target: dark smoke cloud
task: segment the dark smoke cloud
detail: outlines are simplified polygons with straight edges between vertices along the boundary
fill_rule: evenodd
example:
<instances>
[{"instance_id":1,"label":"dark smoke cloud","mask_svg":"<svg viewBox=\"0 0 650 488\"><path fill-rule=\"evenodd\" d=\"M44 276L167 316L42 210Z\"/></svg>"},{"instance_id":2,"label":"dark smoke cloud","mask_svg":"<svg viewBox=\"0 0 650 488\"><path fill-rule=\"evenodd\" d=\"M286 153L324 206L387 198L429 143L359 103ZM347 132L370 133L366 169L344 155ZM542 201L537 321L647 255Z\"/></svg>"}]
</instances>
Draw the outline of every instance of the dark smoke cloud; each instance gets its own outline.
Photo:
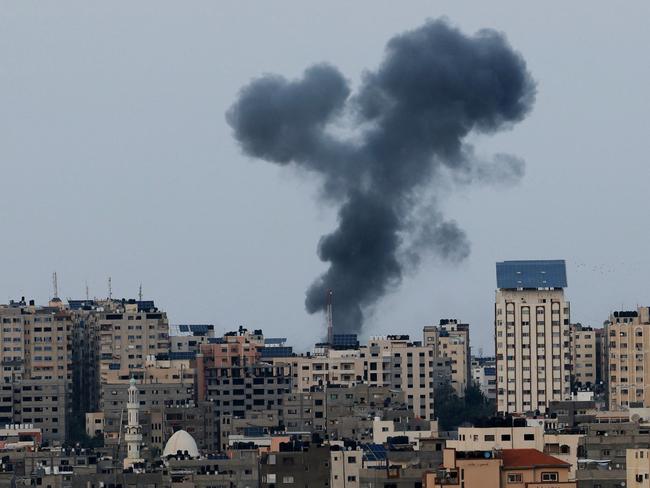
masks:
<instances>
[{"instance_id":1,"label":"dark smoke cloud","mask_svg":"<svg viewBox=\"0 0 650 488\"><path fill-rule=\"evenodd\" d=\"M520 54L514 51L500 33L485 29L470 37L440 19L392 38L387 45L385 59L376 71L366 72L358 91L352 94L348 83L336 68L325 64L309 67L300 80L288 80L275 74L262 77L245 86L226 116L245 154L283 165L292 164L321 175L324 197L339 204L337 229L319 239L318 256L330 266L306 291L306 308L311 314L325 309L327 290L335 290L334 324L336 332L357 332L364 322L364 312L401 281L406 263L416 264L425 251L446 260L459 261L469 254L470 246L464 231L444 217L436 201L453 183L513 183L523 176L524 161L502 153L487 161L478 159L464 139L471 133L492 133L509 128L526 116L534 103L535 85ZM349 137L333 135L344 133L351 119L355 125Z\"/></svg>"}]
</instances>

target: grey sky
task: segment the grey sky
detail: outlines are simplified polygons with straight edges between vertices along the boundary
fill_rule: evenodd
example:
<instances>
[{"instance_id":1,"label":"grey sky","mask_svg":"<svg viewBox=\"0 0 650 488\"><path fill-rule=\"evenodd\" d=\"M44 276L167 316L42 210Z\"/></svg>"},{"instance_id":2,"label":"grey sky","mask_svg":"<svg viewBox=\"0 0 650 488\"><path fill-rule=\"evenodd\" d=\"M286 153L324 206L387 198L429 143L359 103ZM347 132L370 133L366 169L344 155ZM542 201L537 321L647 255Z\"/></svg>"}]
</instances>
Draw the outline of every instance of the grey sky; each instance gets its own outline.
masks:
<instances>
[{"instance_id":1,"label":"grey sky","mask_svg":"<svg viewBox=\"0 0 650 488\"><path fill-rule=\"evenodd\" d=\"M474 140L480 153L509 152L525 158L528 167L522 183L513 188L472 187L450 195L444 204L446 215L465 229L472 244L472 255L458 267L427 261L381 304L369 322L368 333L404 332L419 337L422 326L452 316L472 323L474 347L491 351L495 260L560 257L567 260L572 319L598 326L612 309L648 304L649 240L647 213L650 60L649 2L498 2L346 2L39 2L16 1L0 3L0 217L2 236L0 295L3 301L26 294L44 302L51 292L50 273L57 269L62 297L83 297L86 279L92 295L106 296L106 277L112 275L114 296L135 296L141 281L147 298L155 298L175 322L215 322L221 331L241 324L263 328L267 334L287 336L300 348L320 337L322 317L306 315L303 304L305 289L325 267L314 253L319 236L333 229L335 210L317 202L317 181L242 155L223 116L241 86L262 73L274 72L293 78L314 62L331 61L356 86L363 70L377 66L386 41L396 33L419 26L425 19L445 15L468 34L486 26L505 32L512 45L523 54L539 86L534 112L511 132Z\"/></svg>"}]
</instances>

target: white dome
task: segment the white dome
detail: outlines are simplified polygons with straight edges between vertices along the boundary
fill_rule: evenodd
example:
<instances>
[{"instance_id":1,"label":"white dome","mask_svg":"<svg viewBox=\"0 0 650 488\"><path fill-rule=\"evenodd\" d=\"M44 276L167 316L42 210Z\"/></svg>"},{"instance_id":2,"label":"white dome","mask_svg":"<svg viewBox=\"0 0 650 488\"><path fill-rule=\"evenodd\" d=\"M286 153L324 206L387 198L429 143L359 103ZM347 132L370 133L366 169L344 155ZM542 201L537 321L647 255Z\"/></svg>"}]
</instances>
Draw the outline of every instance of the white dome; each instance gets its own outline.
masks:
<instances>
[{"instance_id":1,"label":"white dome","mask_svg":"<svg viewBox=\"0 0 650 488\"><path fill-rule=\"evenodd\" d=\"M186 450L191 458L199 458L199 452L195 440L189 433L184 430L179 430L170 437L165 446L162 457L165 458L176 455L178 451L185 452Z\"/></svg>"}]
</instances>

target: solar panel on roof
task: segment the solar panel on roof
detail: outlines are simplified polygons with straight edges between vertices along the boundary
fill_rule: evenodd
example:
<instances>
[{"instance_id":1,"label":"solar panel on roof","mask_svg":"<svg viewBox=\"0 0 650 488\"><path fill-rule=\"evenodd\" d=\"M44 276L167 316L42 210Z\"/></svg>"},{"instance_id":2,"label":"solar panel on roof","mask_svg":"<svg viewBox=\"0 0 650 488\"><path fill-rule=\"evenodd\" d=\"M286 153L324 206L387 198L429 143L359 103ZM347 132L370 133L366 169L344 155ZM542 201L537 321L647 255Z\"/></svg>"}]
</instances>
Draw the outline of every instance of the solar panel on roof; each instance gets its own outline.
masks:
<instances>
[{"instance_id":1,"label":"solar panel on roof","mask_svg":"<svg viewBox=\"0 0 650 488\"><path fill-rule=\"evenodd\" d=\"M265 338L264 340L265 344L283 344L288 340L285 338Z\"/></svg>"},{"instance_id":2,"label":"solar panel on roof","mask_svg":"<svg viewBox=\"0 0 650 488\"><path fill-rule=\"evenodd\" d=\"M364 460L377 461L385 460L387 456L385 446L378 444L362 444L362 448L364 452Z\"/></svg>"},{"instance_id":3,"label":"solar panel on roof","mask_svg":"<svg viewBox=\"0 0 650 488\"><path fill-rule=\"evenodd\" d=\"M169 355L170 359L175 360L188 360L195 359L196 355L196 353L194 352L181 351L177 352L170 352Z\"/></svg>"},{"instance_id":4,"label":"solar panel on roof","mask_svg":"<svg viewBox=\"0 0 650 488\"><path fill-rule=\"evenodd\" d=\"M183 332L189 332L189 328L188 325L182 324L178 326L180 331Z\"/></svg>"},{"instance_id":5,"label":"solar panel on roof","mask_svg":"<svg viewBox=\"0 0 650 488\"><path fill-rule=\"evenodd\" d=\"M530 260L528 261L506 261L496 263L497 288L502 289L521 289L556 288L565 288L567 284L565 260Z\"/></svg>"},{"instance_id":6,"label":"solar panel on roof","mask_svg":"<svg viewBox=\"0 0 650 488\"><path fill-rule=\"evenodd\" d=\"M359 345L358 338L356 334L334 334L332 340L332 345L338 347L356 347Z\"/></svg>"},{"instance_id":7,"label":"solar panel on roof","mask_svg":"<svg viewBox=\"0 0 650 488\"><path fill-rule=\"evenodd\" d=\"M192 324L188 326L192 332L203 333L207 332L209 327L205 324Z\"/></svg>"},{"instance_id":8,"label":"solar panel on roof","mask_svg":"<svg viewBox=\"0 0 650 488\"><path fill-rule=\"evenodd\" d=\"M267 358L278 357L287 357L292 356L293 352L292 346L276 346L274 347L265 347L261 348L260 353L261 357Z\"/></svg>"}]
</instances>

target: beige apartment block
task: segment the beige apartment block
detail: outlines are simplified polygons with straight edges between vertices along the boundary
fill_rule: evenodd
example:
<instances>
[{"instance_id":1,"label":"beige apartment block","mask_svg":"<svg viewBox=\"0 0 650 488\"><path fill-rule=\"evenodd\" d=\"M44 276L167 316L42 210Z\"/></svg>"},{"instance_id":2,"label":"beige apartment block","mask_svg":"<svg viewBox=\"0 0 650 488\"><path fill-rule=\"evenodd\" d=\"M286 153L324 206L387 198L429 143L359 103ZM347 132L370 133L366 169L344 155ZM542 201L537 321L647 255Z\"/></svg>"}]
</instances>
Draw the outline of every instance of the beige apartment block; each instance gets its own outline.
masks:
<instances>
[{"instance_id":1,"label":"beige apartment block","mask_svg":"<svg viewBox=\"0 0 650 488\"><path fill-rule=\"evenodd\" d=\"M631 407L650 407L650 376L646 373L650 372L650 359L648 355L650 348L650 307L640 307L635 311L618 311L611 314L606 325L607 360L608 364L607 372L609 391L609 408L614 411Z\"/></svg>"},{"instance_id":2,"label":"beige apartment block","mask_svg":"<svg viewBox=\"0 0 650 488\"><path fill-rule=\"evenodd\" d=\"M393 437L402 436L407 437L410 444L414 445L414 450L419 450L420 446L420 439L428 439L437 437L438 433L438 422L434 420L429 421L429 429L411 430L400 429L394 420L383 420L377 417L373 422L373 442L376 444L383 444L387 443L389 438Z\"/></svg>"},{"instance_id":3,"label":"beige apartment block","mask_svg":"<svg viewBox=\"0 0 650 488\"><path fill-rule=\"evenodd\" d=\"M597 362L598 358L597 351L597 331L590 327L583 326L580 324L575 324L571 326L572 361L573 363L573 377L574 385L578 388L590 388L595 385L597 377Z\"/></svg>"},{"instance_id":4,"label":"beige apartment block","mask_svg":"<svg viewBox=\"0 0 650 488\"><path fill-rule=\"evenodd\" d=\"M127 380L132 377L140 380L144 379L144 371L148 360L157 356L168 354L170 349L169 334L169 324L165 313L154 308L149 310L141 310L138 303L111 301L104 310L97 310L100 338L100 355L99 359L101 382L105 383L116 374L120 380Z\"/></svg>"},{"instance_id":5,"label":"beige apartment block","mask_svg":"<svg viewBox=\"0 0 650 488\"><path fill-rule=\"evenodd\" d=\"M626 488L650 488L650 449L626 449L626 472L627 476L626 483Z\"/></svg>"},{"instance_id":6,"label":"beige apartment block","mask_svg":"<svg viewBox=\"0 0 650 488\"><path fill-rule=\"evenodd\" d=\"M364 360L364 366L367 370L367 383L374 386L386 386L402 390L405 395L405 400L416 416L423 419L434 420L434 391L436 379L436 361L434 348L417 342L411 342L408 336L390 335L386 337L375 337L370 339L367 346L360 348L361 356Z\"/></svg>"},{"instance_id":7,"label":"beige apartment block","mask_svg":"<svg viewBox=\"0 0 650 488\"><path fill-rule=\"evenodd\" d=\"M469 451L473 450L482 451L487 451L505 449L510 449L529 448L543 451L544 447L544 431L542 427L460 427L458 431L458 436L457 440L447 440L447 447L453 448L459 451Z\"/></svg>"},{"instance_id":8,"label":"beige apartment block","mask_svg":"<svg viewBox=\"0 0 650 488\"><path fill-rule=\"evenodd\" d=\"M497 370L497 410L503 413L545 412L549 403L554 400L566 400L570 398L572 358L569 302L565 298L566 275L564 261L508 261L497 264L497 287L495 303L495 343Z\"/></svg>"},{"instance_id":9,"label":"beige apartment block","mask_svg":"<svg viewBox=\"0 0 650 488\"><path fill-rule=\"evenodd\" d=\"M332 449L330 452L331 472L330 484L331 488L360 488L360 470L364 465L363 454L363 450L358 448L353 450L343 450L345 449L336 450Z\"/></svg>"},{"instance_id":10,"label":"beige apartment block","mask_svg":"<svg viewBox=\"0 0 650 488\"><path fill-rule=\"evenodd\" d=\"M144 367L140 370L141 378L143 383L184 383L190 385L194 384L194 370L189 359L177 360L157 360L151 357L145 361ZM103 384L128 384L130 380L122 375L119 370L108 370L103 377Z\"/></svg>"},{"instance_id":11,"label":"beige apartment block","mask_svg":"<svg viewBox=\"0 0 650 488\"><path fill-rule=\"evenodd\" d=\"M495 452L467 451L457 451L452 448L446 448L443 453L443 463L439 470L427 473L424 478L423 488L450 488L454 487L467 488L576 488L576 481L569 481L569 464L557 458L543 453L535 449L507 449Z\"/></svg>"},{"instance_id":12,"label":"beige apartment block","mask_svg":"<svg viewBox=\"0 0 650 488\"><path fill-rule=\"evenodd\" d=\"M62 443L66 437L66 429L70 405L68 399L72 390L71 340L72 316L59 306L37 307L32 300L27 304L24 299L19 302L12 302L8 305L0 305L0 341L2 345L0 352L0 360L3 366L0 381L0 388L3 394L0 398L0 424L28 423L41 430L43 435L43 442L51 445Z\"/></svg>"},{"instance_id":13,"label":"beige apartment block","mask_svg":"<svg viewBox=\"0 0 650 488\"><path fill-rule=\"evenodd\" d=\"M441 319L439 326L425 326L423 330L423 338L425 346L433 346L437 357L444 357L450 359L451 369L451 383L456 393L460 397L464 397L466 389L471 383L471 353L470 346L469 325L460 323L455 319Z\"/></svg>"},{"instance_id":14,"label":"beige apartment block","mask_svg":"<svg viewBox=\"0 0 650 488\"><path fill-rule=\"evenodd\" d=\"M536 449L570 464L569 479L575 479L580 441L584 436L577 434L547 434L542 426L523 426L521 427L460 427L458 431L458 440L447 440L447 447L454 448L459 451L490 451L506 449Z\"/></svg>"},{"instance_id":15,"label":"beige apartment block","mask_svg":"<svg viewBox=\"0 0 650 488\"><path fill-rule=\"evenodd\" d=\"M374 337L358 348L344 349L318 349L314 355L273 359L273 365L290 367L292 376L292 392L308 392L313 388L332 386L341 386L350 388L364 383L370 386L395 388L404 392L406 402L418 418L434 420L434 388L443 381L449 381L450 362L449 358L436 358L434 347L417 342L411 342L408 335L391 335L384 337Z\"/></svg>"},{"instance_id":16,"label":"beige apartment block","mask_svg":"<svg viewBox=\"0 0 650 488\"><path fill-rule=\"evenodd\" d=\"M283 364L290 363L292 372L292 386L294 392L309 392L312 387L338 385L350 387L363 383L364 367L364 362L360 355L360 351L356 349L342 350L332 350L326 350L324 355L301 356L286 358L274 358L274 364Z\"/></svg>"}]
</instances>

